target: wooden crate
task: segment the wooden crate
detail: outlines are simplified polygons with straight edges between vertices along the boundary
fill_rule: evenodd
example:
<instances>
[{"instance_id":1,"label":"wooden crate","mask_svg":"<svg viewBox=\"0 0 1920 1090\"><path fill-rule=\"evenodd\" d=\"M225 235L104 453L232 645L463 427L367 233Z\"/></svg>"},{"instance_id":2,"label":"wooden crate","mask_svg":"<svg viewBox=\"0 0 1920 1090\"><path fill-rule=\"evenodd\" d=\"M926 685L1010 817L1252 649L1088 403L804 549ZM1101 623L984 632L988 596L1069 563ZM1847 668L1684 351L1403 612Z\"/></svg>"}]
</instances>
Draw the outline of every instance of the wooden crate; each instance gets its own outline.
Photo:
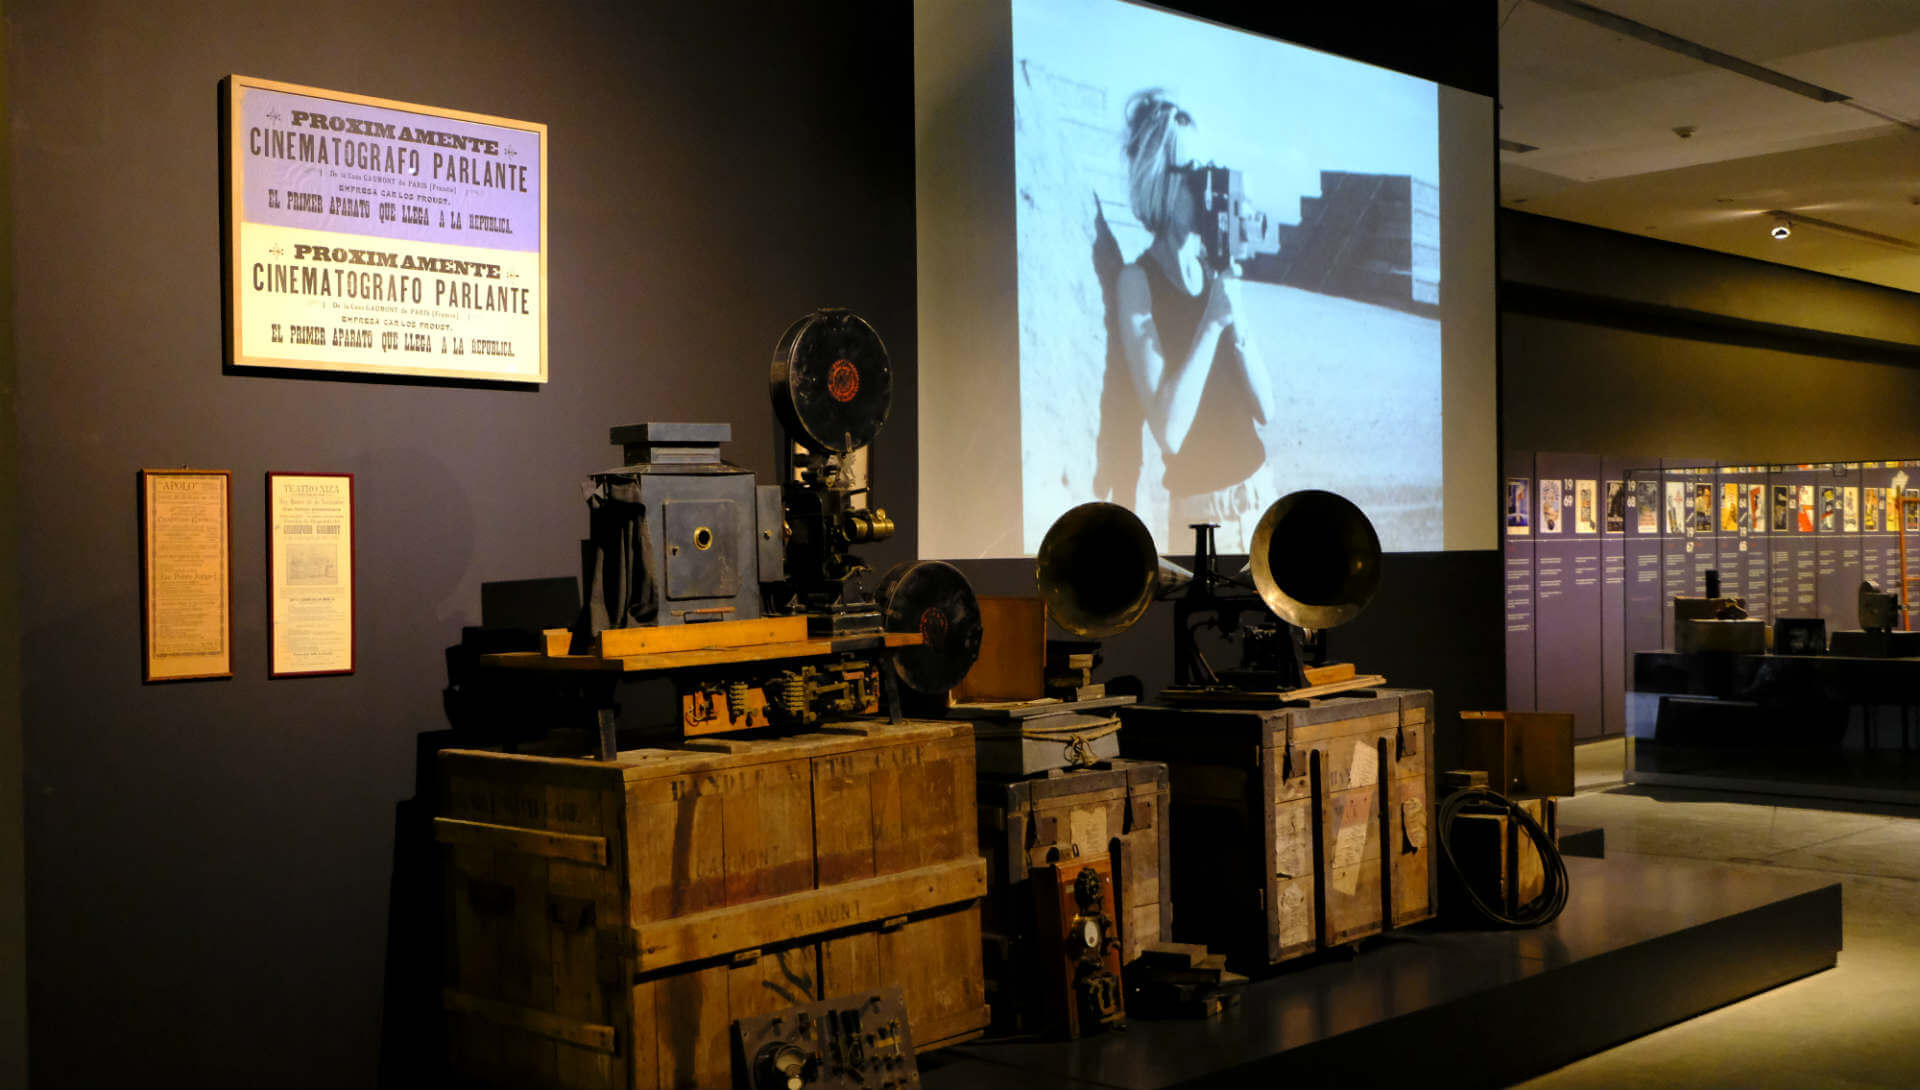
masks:
<instances>
[{"instance_id":1,"label":"wooden crate","mask_svg":"<svg viewBox=\"0 0 1920 1090\"><path fill-rule=\"evenodd\" d=\"M1546 864L1533 840L1521 826L1503 813L1477 813L1464 810L1455 817L1452 830L1454 860L1485 902L1510 916L1517 915L1520 908L1538 898L1545 888ZM1445 883L1448 920L1469 925L1484 923L1456 884L1462 879L1448 872ZM1550 840L1557 836L1557 804L1552 797L1526 797L1513 800L1544 829Z\"/></svg>"},{"instance_id":2,"label":"wooden crate","mask_svg":"<svg viewBox=\"0 0 1920 1090\"><path fill-rule=\"evenodd\" d=\"M449 977L445 993L453 1067L462 1076L498 1084L581 1087L719 1087L733 1084L728 1030L733 1019L864 989L897 984L904 990L914 1041L923 1050L977 1035L988 1021L981 975L979 907L987 876L977 850L973 743L965 723L851 724L775 740L698 740L670 749L630 750L609 763L457 750L442 753L443 809L435 834L446 845Z\"/></svg>"},{"instance_id":3,"label":"wooden crate","mask_svg":"<svg viewBox=\"0 0 1920 1090\"><path fill-rule=\"evenodd\" d=\"M1033 700L1044 696L1047 612L1041 599L1031 596L979 596L976 601L981 614L982 636L978 657L964 678L951 691L955 703Z\"/></svg>"},{"instance_id":4,"label":"wooden crate","mask_svg":"<svg viewBox=\"0 0 1920 1090\"><path fill-rule=\"evenodd\" d=\"M1116 759L1093 768L1012 781L982 778L978 788L981 850L987 861L988 894L983 915L989 992L997 1023L1010 1029L1032 1029L1036 1013L1027 1001L1035 995L1030 937L1034 916L1030 870L1053 863L1108 855L1115 865L1123 964L1130 964L1143 948L1167 937L1172 913L1171 888L1161 880L1169 865L1167 769L1157 762Z\"/></svg>"},{"instance_id":5,"label":"wooden crate","mask_svg":"<svg viewBox=\"0 0 1920 1090\"><path fill-rule=\"evenodd\" d=\"M1162 761L1170 768L1174 940L1206 944L1243 969L1270 965L1434 916L1438 869L1428 834L1434 819L1430 691L1375 689L1368 695L1341 695L1264 708L1178 708L1144 705L1123 709L1122 751L1126 756Z\"/></svg>"}]
</instances>

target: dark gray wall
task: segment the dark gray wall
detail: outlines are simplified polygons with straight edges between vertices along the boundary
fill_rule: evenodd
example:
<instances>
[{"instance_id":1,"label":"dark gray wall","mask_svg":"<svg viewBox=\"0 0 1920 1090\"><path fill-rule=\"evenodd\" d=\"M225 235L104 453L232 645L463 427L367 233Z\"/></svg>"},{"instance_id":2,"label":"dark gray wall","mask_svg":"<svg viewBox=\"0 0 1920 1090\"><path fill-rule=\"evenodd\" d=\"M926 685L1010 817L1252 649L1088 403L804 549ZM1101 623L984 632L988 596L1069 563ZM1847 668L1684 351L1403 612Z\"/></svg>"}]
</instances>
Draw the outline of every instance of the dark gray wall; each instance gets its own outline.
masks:
<instances>
[{"instance_id":1,"label":"dark gray wall","mask_svg":"<svg viewBox=\"0 0 1920 1090\"><path fill-rule=\"evenodd\" d=\"M37 1084L362 1084L407 1079L438 948L407 920L434 864L395 833L414 793L419 738L441 729L442 651L477 614L480 582L571 573L585 520L576 482L614 457L605 428L642 419L730 420L739 436L729 456L766 474L774 463L763 377L772 342L787 323L819 304L849 305L874 321L897 360L896 413L877 447L874 489L907 529L869 557L882 566L913 554L915 416L910 4L534 4L511 0L333 4L323 9L238 2L6 0L12 251L19 273L8 338L18 361L19 502L21 610L32 1076ZM551 383L531 390L222 373L216 85L232 72L549 123ZM140 685L136 475L143 465L221 467L234 471L236 655L231 681ZM348 678L266 679L262 474L277 469L354 472L358 494L359 670ZM1402 683L1455 684L1465 704L1499 699L1498 566L1491 553L1409 558L1338 650ZM1195 11L1492 93L1493 11L1421 10L1384 29L1373 16L1196 0ZM1164 661L1164 621L1115 651L1122 661Z\"/></svg>"},{"instance_id":2,"label":"dark gray wall","mask_svg":"<svg viewBox=\"0 0 1920 1090\"><path fill-rule=\"evenodd\" d=\"M1501 213L1503 432L1509 449L1644 453L1742 463L1880 459L1920 454L1920 295L1525 214Z\"/></svg>"},{"instance_id":3,"label":"dark gray wall","mask_svg":"<svg viewBox=\"0 0 1920 1090\"><path fill-rule=\"evenodd\" d=\"M18 466L13 348L11 336L0 336L0 1085L24 1085L27 1073L27 1014L24 871L24 837L22 823L22 726L20 696L20 629L18 568ZM12 277L10 144L0 140L0 314L12 315ZM8 117L7 40L7 6L0 1L0 118Z\"/></svg>"}]
</instances>

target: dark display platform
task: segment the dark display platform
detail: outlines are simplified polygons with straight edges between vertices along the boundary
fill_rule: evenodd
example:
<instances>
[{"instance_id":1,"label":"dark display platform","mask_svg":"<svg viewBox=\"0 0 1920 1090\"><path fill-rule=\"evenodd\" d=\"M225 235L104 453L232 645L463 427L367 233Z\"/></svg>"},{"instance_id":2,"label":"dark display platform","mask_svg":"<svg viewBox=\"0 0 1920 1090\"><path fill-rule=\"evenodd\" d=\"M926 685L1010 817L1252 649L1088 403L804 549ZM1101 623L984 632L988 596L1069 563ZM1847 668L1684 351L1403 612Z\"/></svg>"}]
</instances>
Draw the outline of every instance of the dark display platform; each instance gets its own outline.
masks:
<instances>
[{"instance_id":1,"label":"dark display platform","mask_svg":"<svg viewBox=\"0 0 1920 1090\"><path fill-rule=\"evenodd\" d=\"M1600 860L1567 858L1573 889L1568 909L1550 926L1530 932L1470 932L1415 929L1371 946L1350 960L1324 962L1250 984L1239 1006L1212 1020L1134 1021L1126 1032L1071 1042L977 1042L922 1058L922 1082L927 1088L1102 1087L1146 1088L1268 1085L1491 1086L1518 1081L1674 1022L1834 965L1842 940L1839 883L1774 871L1629 855Z\"/></svg>"},{"instance_id":2,"label":"dark display platform","mask_svg":"<svg viewBox=\"0 0 1920 1090\"><path fill-rule=\"evenodd\" d=\"M1634 740L1624 780L1636 786L1675 787L1909 806L1920 805L1920 751L1888 748L1868 750L1785 745L1750 744L1739 748L1664 744Z\"/></svg>"},{"instance_id":3,"label":"dark display platform","mask_svg":"<svg viewBox=\"0 0 1920 1090\"><path fill-rule=\"evenodd\" d=\"M1920 752L1913 749L1920 689L1920 658L1878 658L1835 655L1688 655L1653 650L1632 655L1632 691L1628 694L1630 740L1624 776L1628 783L1764 793L1907 805L1920 804Z\"/></svg>"}]
</instances>

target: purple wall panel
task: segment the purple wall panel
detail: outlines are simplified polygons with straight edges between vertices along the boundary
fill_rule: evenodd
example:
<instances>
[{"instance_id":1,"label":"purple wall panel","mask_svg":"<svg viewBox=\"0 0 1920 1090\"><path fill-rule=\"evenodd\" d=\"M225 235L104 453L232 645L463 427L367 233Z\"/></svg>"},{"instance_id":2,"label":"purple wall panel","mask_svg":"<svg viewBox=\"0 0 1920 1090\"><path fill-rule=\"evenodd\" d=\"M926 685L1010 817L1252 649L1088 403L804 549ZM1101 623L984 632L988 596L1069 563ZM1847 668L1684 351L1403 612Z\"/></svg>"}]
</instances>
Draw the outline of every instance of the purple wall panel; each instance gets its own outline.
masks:
<instances>
[{"instance_id":1,"label":"purple wall panel","mask_svg":"<svg viewBox=\"0 0 1920 1090\"><path fill-rule=\"evenodd\" d=\"M1770 515L1768 505L1770 494L1768 476L1762 468L1741 475L1742 500L1746 507L1746 526L1743 539L1745 545L1743 585L1749 616L1770 622L1772 596L1770 570Z\"/></svg>"},{"instance_id":2,"label":"purple wall panel","mask_svg":"<svg viewBox=\"0 0 1920 1090\"><path fill-rule=\"evenodd\" d=\"M1815 542L1817 552L1816 599L1817 615L1825 619L1829 634L1838 629L1857 627L1857 590L1860 580L1859 469L1836 473L1830 470L1816 473L1815 495L1817 510ZM1845 513L1849 496L1853 504L1853 529L1849 532Z\"/></svg>"},{"instance_id":3,"label":"purple wall panel","mask_svg":"<svg viewBox=\"0 0 1920 1090\"><path fill-rule=\"evenodd\" d=\"M1633 494L1632 471L1657 464L1654 458L1602 458L1600 492L1604 514L1602 523L1601 642L1602 702L1601 734L1609 736L1624 734L1629 620L1628 596L1635 577L1635 560L1647 559L1631 548L1638 529L1638 503Z\"/></svg>"},{"instance_id":4,"label":"purple wall panel","mask_svg":"<svg viewBox=\"0 0 1920 1090\"><path fill-rule=\"evenodd\" d=\"M1886 502L1887 492L1896 469L1887 463L1864 465L1860 474L1861 488L1861 577L1883 591L1897 590L1898 568L1897 543Z\"/></svg>"},{"instance_id":5,"label":"purple wall panel","mask_svg":"<svg viewBox=\"0 0 1920 1090\"><path fill-rule=\"evenodd\" d=\"M1574 714L1576 738L1598 737L1603 729L1601 654L1601 562L1600 459L1595 455L1540 453L1535 458L1541 518L1535 548L1536 580L1536 700L1539 710ZM1555 532L1549 532L1553 494L1560 493L1560 516Z\"/></svg>"},{"instance_id":6,"label":"purple wall panel","mask_svg":"<svg viewBox=\"0 0 1920 1090\"><path fill-rule=\"evenodd\" d=\"M1779 473L1775 479L1787 486L1790 505L1785 538L1774 542L1775 565L1785 568L1788 593L1780 616L1807 618L1820 616L1818 605L1817 553L1815 528L1818 520L1818 473L1795 469Z\"/></svg>"},{"instance_id":7,"label":"purple wall panel","mask_svg":"<svg viewBox=\"0 0 1920 1090\"><path fill-rule=\"evenodd\" d=\"M1503 460L1505 504L1503 538L1507 711L1535 711L1535 609L1534 534L1537 528L1538 496L1533 473L1533 454L1510 451Z\"/></svg>"},{"instance_id":8,"label":"purple wall panel","mask_svg":"<svg viewBox=\"0 0 1920 1090\"><path fill-rule=\"evenodd\" d=\"M1633 496L1626 536L1627 574L1625 605L1624 639L1627 652L1658 649L1663 646L1663 537L1662 480L1655 460L1648 460L1630 479Z\"/></svg>"},{"instance_id":9,"label":"purple wall panel","mask_svg":"<svg viewBox=\"0 0 1920 1090\"><path fill-rule=\"evenodd\" d=\"M1712 497L1713 476L1710 463L1698 460L1666 459L1662 463L1662 523L1663 527L1662 612L1661 636L1665 647L1673 647L1672 600L1675 596L1696 596L1704 594L1704 571L1716 565L1714 525L1715 512Z\"/></svg>"}]
</instances>

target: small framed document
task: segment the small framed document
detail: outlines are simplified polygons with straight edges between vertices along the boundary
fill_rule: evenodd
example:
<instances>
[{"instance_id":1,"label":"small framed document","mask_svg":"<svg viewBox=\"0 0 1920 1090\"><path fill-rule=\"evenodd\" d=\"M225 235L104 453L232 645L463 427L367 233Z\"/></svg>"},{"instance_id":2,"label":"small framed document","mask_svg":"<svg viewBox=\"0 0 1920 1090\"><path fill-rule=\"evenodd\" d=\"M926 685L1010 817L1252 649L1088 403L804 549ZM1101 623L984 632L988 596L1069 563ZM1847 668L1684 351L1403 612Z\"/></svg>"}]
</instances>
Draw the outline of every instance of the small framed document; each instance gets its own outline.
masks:
<instances>
[{"instance_id":1,"label":"small framed document","mask_svg":"<svg viewBox=\"0 0 1920 1090\"><path fill-rule=\"evenodd\" d=\"M231 491L228 470L146 469L141 471L141 522L144 682L231 677L232 638Z\"/></svg>"},{"instance_id":2,"label":"small framed document","mask_svg":"<svg viewBox=\"0 0 1920 1090\"><path fill-rule=\"evenodd\" d=\"M353 479L351 474L268 473L270 675L274 678L353 673L355 666Z\"/></svg>"}]
</instances>

